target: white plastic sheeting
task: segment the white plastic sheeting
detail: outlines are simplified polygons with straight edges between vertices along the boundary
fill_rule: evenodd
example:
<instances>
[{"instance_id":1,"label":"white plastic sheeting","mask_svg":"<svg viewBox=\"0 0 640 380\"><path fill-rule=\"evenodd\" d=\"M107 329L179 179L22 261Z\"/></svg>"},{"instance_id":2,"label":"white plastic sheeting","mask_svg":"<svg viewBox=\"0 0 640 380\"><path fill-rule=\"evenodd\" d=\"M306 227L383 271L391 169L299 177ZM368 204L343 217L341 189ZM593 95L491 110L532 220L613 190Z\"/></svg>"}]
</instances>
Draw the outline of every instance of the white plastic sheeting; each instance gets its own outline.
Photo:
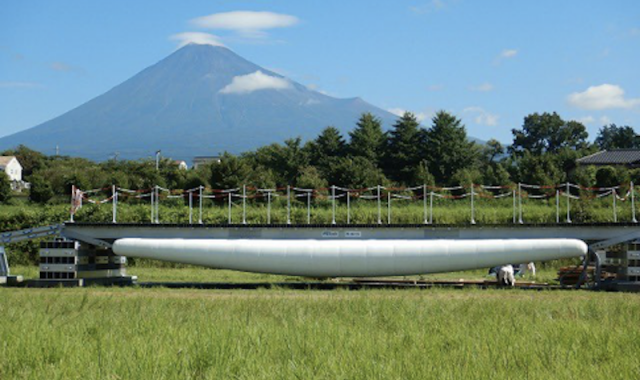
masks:
<instances>
[{"instance_id":1,"label":"white plastic sheeting","mask_svg":"<svg viewBox=\"0 0 640 380\"><path fill-rule=\"evenodd\" d=\"M115 254L124 256L146 258L218 268L254 272L319 277L351 277L407 275L445 272L490 267L508 263L539 261L582 256L587 253L588 247L583 241L572 239L518 239L496 240L301 240L229 239L163 239L123 238L114 242L113 249Z\"/></svg>"}]
</instances>

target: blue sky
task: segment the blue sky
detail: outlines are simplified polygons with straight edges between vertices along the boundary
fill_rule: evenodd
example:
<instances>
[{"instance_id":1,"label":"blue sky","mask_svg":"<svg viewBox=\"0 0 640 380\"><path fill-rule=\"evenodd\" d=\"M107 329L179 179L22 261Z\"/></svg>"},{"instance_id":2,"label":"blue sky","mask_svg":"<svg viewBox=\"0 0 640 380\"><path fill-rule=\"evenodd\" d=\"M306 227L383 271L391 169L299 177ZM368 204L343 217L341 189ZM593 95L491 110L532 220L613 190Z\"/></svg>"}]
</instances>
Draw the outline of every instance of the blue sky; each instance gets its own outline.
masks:
<instances>
[{"instance_id":1,"label":"blue sky","mask_svg":"<svg viewBox=\"0 0 640 380\"><path fill-rule=\"evenodd\" d=\"M359 1L191 1L187 2L133 1L43 1L5 1L0 14L0 136L7 135L51 119L95 97L170 54L178 45L177 34L188 32L209 33L218 41L247 59L308 86L338 97L361 97L379 107L394 111L409 110L427 119L437 110L445 108L463 119L470 135L484 139L495 138L507 143L511 141L511 128L519 128L525 115L535 112L556 111L565 118L585 122L592 140L603 123L640 127L640 1L508 1L426 0L383 2ZM271 12L266 18L248 19L235 11Z\"/></svg>"}]
</instances>

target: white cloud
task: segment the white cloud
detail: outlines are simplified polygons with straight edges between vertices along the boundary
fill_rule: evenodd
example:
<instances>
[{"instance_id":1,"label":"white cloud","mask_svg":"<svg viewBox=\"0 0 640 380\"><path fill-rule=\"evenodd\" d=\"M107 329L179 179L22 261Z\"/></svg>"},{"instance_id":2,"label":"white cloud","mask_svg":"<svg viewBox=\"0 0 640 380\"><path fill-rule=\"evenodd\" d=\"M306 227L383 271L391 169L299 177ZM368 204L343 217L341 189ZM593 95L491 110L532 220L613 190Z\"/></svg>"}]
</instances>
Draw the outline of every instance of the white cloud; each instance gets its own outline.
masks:
<instances>
[{"instance_id":1,"label":"white cloud","mask_svg":"<svg viewBox=\"0 0 640 380\"><path fill-rule=\"evenodd\" d=\"M488 92L493 90L494 88L493 84L487 82L480 85L476 86L469 87L471 91L484 92Z\"/></svg>"},{"instance_id":2,"label":"white cloud","mask_svg":"<svg viewBox=\"0 0 640 380\"><path fill-rule=\"evenodd\" d=\"M496 126L498 123L499 116L488 112L481 107L475 106L470 107L466 107L462 112L474 115L473 119L476 124L490 126Z\"/></svg>"},{"instance_id":3,"label":"white cloud","mask_svg":"<svg viewBox=\"0 0 640 380\"><path fill-rule=\"evenodd\" d=\"M511 59L517 56L519 50L515 49L505 49L495 58L494 63L494 65L500 65L504 60Z\"/></svg>"},{"instance_id":4,"label":"white cloud","mask_svg":"<svg viewBox=\"0 0 640 380\"><path fill-rule=\"evenodd\" d=\"M500 55L500 58L505 59L512 58L516 56L518 52L518 50L514 49L506 49L502 51Z\"/></svg>"},{"instance_id":5,"label":"white cloud","mask_svg":"<svg viewBox=\"0 0 640 380\"><path fill-rule=\"evenodd\" d=\"M69 72L84 73L84 71L82 68L71 65L64 62L57 61L50 64L49 63L49 68L55 71L62 72Z\"/></svg>"},{"instance_id":6,"label":"white cloud","mask_svg":"<svg viewBox=\"0 0 640 380\"><path fill-rule=\"evenodd\" d=\"M640 36L640 28L631 28L629 34L630 32L630 35L634 37L636 36Z\"/></svg>"},{"instance_id":7,"label":"white cloud","mask_svg":"<svg viewBox=\"0 0 640 380\"><path fill-rule=\"evenodd\" d=\"M229 30L234 31L246 37L260 38L265 36L265 30L276 28L290 27L298 23L299 19L295 16L270 12L240 11L232 11L234 12L217 13L192 19L190 23L194 26L205 29Z\"/></svg>"},{"instance_id":8,"label":"white cloud","mask_svg":"<svg viewBox=\"0 0 640 380\"><path fill-rule=\"evenodd\" d=\"M224 46L221 41L219 37L208 33L198 32L185 32L181 33L175 34L170 37L170 40L176 41L180 42L178 48L182 47L189 44L209 45L216 46Z\"/></svg>"},{"instance_id":9,"label":"white cloud","mask_svg":"<svg viewBox=\"0 0 640 380\"><path fill-rule=\"evenodd\" d=\"M578 118L576 121L586 125L588 124L592 124L595 122L595 118L594 117L589 115L581 118Z\"/></svg>"},{"instance_id":10,"label":"white cloud","mask_svg":"<svg viewBox=\"0 0 640 380\"><path fill-rule=\"evenodd\" d=\"M53 62L50 64L50 68L55 71L72 71L73 69L71 66L63 62Z\"/></svg>"},{"instance_id":11,"label":"white cloud","mask_svg":"<svg viewBox=\"0 0 640 380\"><path fill-rule=\"evenodd\" d=\"M0 82L0 88L34 88L43 87L42 84L34 82L20 82L9 81L5 82Z\"/></svg>"},{"instance_id":12,"label":"white cloud","mask_svg":"<svg viewBox=\"0 0 640 380\"><path fill-rule=\"evenodd\" d=\"M423 14L435 12L442 10L446 8L446 4L444 0L432 0L428 2L428 3L416 6L413 6L409 8L412 12L419 14Z\"/></svg>"},{"instance_id":13,"label":"white cloud","mask_svg":"<svg viewBox=\"0 0 640 380\"><path fill-rule=\"evenodd\" d=\"M301 105L310 106L322 103L319 100L310 98L305 101L306 102L301 103Z\"/></svg>"},{"instance_id":14,"label":"white cloud","mask_svg":"<svg viewBox=\"0 0 640 380\"><path fill-rule=\"evenodd\" d=\"M413 113L419 123L426 119L429 115L428 115L424 112L414 112L401 108L389 108L391 109L387 109L387 111L395 115L399 116L403 116L405 112L409 112Z\"/></svg>"},{"instance_id":15,"label":"white cloud","mask_svg":"<svg viewBox=\"0 0 640 380\"><path fill-rule=\"evenodd\" d=\"M580 118L579 117L576 121L586 125L592 125L596 124L601 125L606 125L611 124L611 120L608 116L604 115L600 117L597 119L590 115Z\"/></svg>"},{"instance_id":16,"label":"white cloud","mask_svg":"<svg viewBox=\"0 0 640 380\"><path fill-rule=\"evenodd\" d=\"M440 84L433 84L435 85L431 85L426 88L430 91L437 92L435 91L440 91L444 89L444 85Z\"/></svg>"},{"instance_id":17,"label":"white cloud","mask_svg":"<svg viewBox=\"0 0 640 380\"><path fill-rule=\"evenodd\" d=\"M279 90L291 88L291 84L287 79L283 78L266 75L260 71L245 75L237 76L232 79L232 82L219 91L220 93L227 94L245 94L261 90L272 89Z\"/></svg>"},{"instance_id":18,"label":"white cloud","mask_svg":"<svg viewBox=\"0 0 640 380\"><path fill-rule=\"evenodd\" d=\"M568 96L568 102L577 108L589 110L600 110L618 108L631 108L640 105L640 98L629 99L625 99L625 92L619 85L604 84L597 86L592 86L582 92L577 92L573 93Z\"/></svg>"},{"instance_id":19,"label":"white cloud","mask_svg":"<svg viewBox=\"0 0 640 380\"><path fill-rule=\"evenodd\" d=\"M599 119L600 124L602 125L606 125L611 124L611 119L609 117L605 116L601 116Z\"/></svg>"}]
</instances>

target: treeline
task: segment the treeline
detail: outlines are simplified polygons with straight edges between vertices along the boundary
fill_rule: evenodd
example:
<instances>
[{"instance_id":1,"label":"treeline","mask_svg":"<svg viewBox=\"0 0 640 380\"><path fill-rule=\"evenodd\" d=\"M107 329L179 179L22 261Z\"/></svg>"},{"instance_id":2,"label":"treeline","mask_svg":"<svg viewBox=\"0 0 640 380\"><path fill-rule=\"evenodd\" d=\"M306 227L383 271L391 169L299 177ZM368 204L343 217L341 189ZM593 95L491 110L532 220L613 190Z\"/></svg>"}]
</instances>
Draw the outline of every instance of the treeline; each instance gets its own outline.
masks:
<instances>
[{"instance_id":1,"label":"treeline","mask_svg":"<svg viewBox=\"0 0 640 380\"><path fill-rule=\"evenodd\" d=\"M640 172L619 167L576 167L576 159L603 149L640 148L640 139L632 127L612 124L601 128L594 142L590 144L585 126L577 121L565 121L556 113L535 113L525 117L522 127L512 130L513 140L508 147L493 139L484 144L471 141L461 120L448 112L440 111L431 120L430 125L423 127L412 113L407 112L397 120L389 131L383 131L381 121L371 114L363 114L352 131L345 137L334 127L326 127L316 139L303 143L300 138L290 139L281 144L275 143L241 155L223 154L220 161L191 170L180 170L174 160L162 159L158 171L153 160L119 161L112 160L99 163L80 158L47 156L23 146L2 154L17 156L23 167L23 178L31 183L30 200L44 204L59 196L70 193L71 185L86 189L107 187L113 184L130 189L143 189L157 185L169 188L182 189L204 186L221 189L249 184L262 188L290 185L307 188L320 188L332 185L360 188L376 185L449 185L466 184L505 185L516 182L549 185L570 181L587 186L611 186L632 180L640 183ZM11 195L0 189L0 201L7 201ZM2 177L0 187L7 188L7 179Z\"/></svg>"}]
</instances>

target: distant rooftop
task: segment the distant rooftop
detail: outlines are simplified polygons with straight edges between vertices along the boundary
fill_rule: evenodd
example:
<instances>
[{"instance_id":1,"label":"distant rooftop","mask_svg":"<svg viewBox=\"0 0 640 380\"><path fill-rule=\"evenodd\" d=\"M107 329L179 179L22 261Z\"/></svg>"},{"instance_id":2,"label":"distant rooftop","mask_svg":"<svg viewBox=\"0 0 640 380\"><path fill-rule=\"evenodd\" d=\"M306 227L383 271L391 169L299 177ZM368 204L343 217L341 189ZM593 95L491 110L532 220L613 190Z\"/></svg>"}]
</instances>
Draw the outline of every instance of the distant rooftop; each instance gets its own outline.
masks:
<instances>
[{"instance_id":1,"label":"distant rooftop","mask_svg":"<svg viewBox=\"0 0 640 380\"><path fill-rule=\"evenodd\" d=\"M14 156L0 156L0 166L4 167L10 163L12 159L17 158Z\"/></svg>"},{"instance_id":2,"label":"distant rooftop","mask_svg":"<svg viewBox=\"0 0 640 380\"><path fill-rule=\"evenodd\" d=\"M220 156L197 156L193 158L193 166L196 170L200 165L205 165L212 162L220 162Z\"/></svg>"},{"instance_id":3,"label":"distant rooftop","mask_svg":"<svg viewBox=\"0 0 640 380\"><path fill-rule=\"evenodd\" d=\"M580 165L617 165L636 166L640 166L640 150L636 149L621 149L619 150L601 151L591 155L575 160Z\"/></svg>"}]
</instances>

